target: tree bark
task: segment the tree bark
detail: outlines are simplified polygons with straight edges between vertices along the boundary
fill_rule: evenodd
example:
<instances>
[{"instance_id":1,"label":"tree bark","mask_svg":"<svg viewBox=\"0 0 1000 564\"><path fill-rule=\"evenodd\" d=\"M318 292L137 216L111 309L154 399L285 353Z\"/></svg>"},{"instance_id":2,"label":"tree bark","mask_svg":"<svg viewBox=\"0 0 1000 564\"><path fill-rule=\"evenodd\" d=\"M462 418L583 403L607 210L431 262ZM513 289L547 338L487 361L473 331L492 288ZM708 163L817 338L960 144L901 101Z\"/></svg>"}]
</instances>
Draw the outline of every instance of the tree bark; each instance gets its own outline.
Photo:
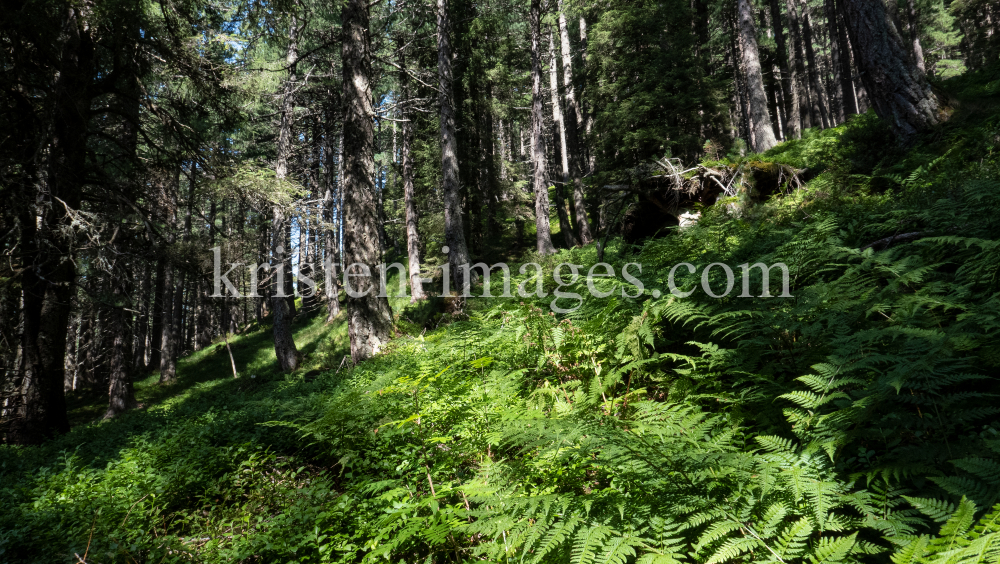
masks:
<instances>
[{"instance_id":1,"label":"tree bark","mask_svg":"<svg viewBox=\"0 0 1000 564\"><path fill-rule=\"evenodd\" d=\"M799 102L795 86L797 79L794 61L790 65L790 54L785 40L779 0L770 0L770 9L776 44L778 61L781 72L781 80L782 98L785 120L784 126L785 138L801 138L801 131L799 113Z\"/></svg>"},{"instance_id":2,"label":"tree bark","mask_svg":"<svg viewBox=\"0 0 1000 564\"><path fill-rule=\"evenodd\" d=\"M570 175L573 182L572 194L573 200L573 209L577 226L577 236L583 246L593 242L593 238L586 210L582 177L583 162L579 140L579 126L585 122L582 109L576 98L572 65L572 56L566 15L562 0L558 0L559 15L558 22L562 55L561 58L566 109L564 120L566 150L568 154Z\"/></svg>"},{"instance_id":3,"label":"tree bark","mask_svg":"<svg viewBox=\"0 0 1000 564\"><path fill-rule=\"evenodd\" d=\"M789 30L789 39L792 49L792 63L795 69L793 75L799 108L799 129L803 131L813 126L812 113L812 104L808 84L808 77L805 66L805 57L800 29L798 11L795 5L795 0L786 0L786 5Z\"/></svg>"},{"instance_id":4,"label":"tree bark","mask_svg":"<svg viewBox=\"0 0 1000 564\"><path fill-rule=\"evenodd\" d=\"M110 352L109 397L109 407L102 418L111 419L124 412L137 406L134 391L132 372L132 366L135 362L130 357L129 345L132 339L132 333L130 325L131 316L126 309L128 299L131 293L131 283L126 275L119 280L111 282L115 286L113 295L116 302L109 312L109 322L113 338Z\"/></svg>"},{"instance_id":5,"label":"tree bark","mask_svg":"<svg viewBox=\"0 0 1000 564\"><path fill-rule=\"evenodd\" d=\"M150 292L152 284L152 269L150 264L144 262L143 269L144 273L139 294L139 310L136 321L136 326L134 330L135 338L135 345L133 351L132 371L136 372L144 370L146 367L145 361L149 328Z\"/></svg>"},{"instance_id":6,"label":"tree bark","mask_svg":"<svg viewBox=\"0 0 1000 564\"><path fill-rule=\"evenodd\" d=\"M924 75L912 61L901 37L883 3L866 0L843 0L844 14L854 49L855 57L866 92L879 117L887 122L901 140L906 141L919 132L937 124L938 101Z\"/></svg>"},{"instance_id":7,"label":"tree bark","mask_svg":"<svg viewBox=\"0 0 1000 564\"><path fill-rule=\"evenodd\" d=\"M426 299L421 274L419 249L420 245L418 227L419 219L415 191L412 152L414 133L414 126L412 113L408 107L410 100L409 76L407 72L405 54L400 47L397 61L399 66L399 82L402 95L402 112L401 116L404 120L402 127L401 160L401 172L404 196L405 231L408 261L408 276L412 303Z\"/></svg>"},{"instance_id":8,"label":"tree bark","mask_svg":"<svg viewBox=\"0 0 1000 564\"><path fill-rule=\"evenodd\" d=\"M377 272L371 271L366 277L350 268L356 263L372 269L378 260L378 231L375 188L374 135L370 82L371 68L371 54L368 7L366 0L348 0L343 6L342 19L343 34L342 55L345 112L342 162L343 166L343 198L345 264L354 295L348 297L349 331L352 359L356 364L377 354L389 340L392 320L387 298L379 297Z\"/></svg>"},{"instance_id":9,"label":"tree bark","mask_svg":"<svg viewBox=\"0 0 1000 564\"><path fill-rule=\"evenodd\" d=\"M282 275L278 276L276 270L272 271L273 281L272 285L273 291L272 299L273 321L272 329L276 359L281 370L285 372L294 371L298 366L299 354L295 345L291 328L291 322L294 312L290 303L294 298L291 288L290 255L290 223L282 204L275 203L272 210L272 232L271 243L272 269L281 269ZM289 75L284 88L277 147L276 177L280 182L287 177L287 166L291 151L292 128L294 119L294 85L296 81L296 63L298 58L297 41L298 26L297 19L293 13L290 21L288 49L286 55L286 62L289 68Z\"/></svg>"},{"instance_id":10,"label":"tree bark","mask_svg":"<svg viewBox=\"0 0 1000 564\"><path fill-rule=\"evenodd\" d=\"M569 155L566 143L567 133L563 114L561 101L558 93L559 87L558 80L556 46L554 35L550 29L550 94L553 117L553 138L558 144L562 168L562 182L557 185L555 191L555 202L560 229L567 248L574 248L578 243L566 208L565 193L566 188L570 180L570 172Z\"/></svg>"},{"instance_id":11,"label":"tree bark","mask_svg":"<svg viewBox=\"0 0 1000 564\"><path fill-rule=\"evenodd\" d=\"M919 18L915 3L915 0L908 0L908 22L913 55L916 66L920 71L926 73L926 69L923 51L919 36Z\"/></svg>"},{"instance_id":12,"label":"tree bark","mask_svg":"<svg viewBox=\"0 0 1000 564\"><path fill-rule=\"evenodd\" d=\"M753 130L753 150L757 153L762 153L774 147L777 143L768 109L767 95L764 89L756 37L756 32L750 0L738 0L738 23L740 35L741 54L747 88L747 103Z\"/></svg>"},{"instance_id":13,"label":"tree bark","mask_svg":"<svg viewBox=\"0 0 1000 564\"><path fill-rule=\"evenodd\" d=\"M164 270L164 289L162 301L160 349L160 375L159 382L163 384L172 382L176 376L176 344L174 327L179 320L174 320L174 302L179 289L175 288L175 267L171 264L166 264Z\"/></svg>"},{"instance_id":14,"label":"tree bark","mask_svg":"<svg viewBox=\"0 0 1000 564\"><path fill-rule=\"evenodd\" d=\"M326 187L323 204L324 238L324 252L325 288L327 303L327 323L332 322L334 318L340 314L338 274L340 268L338 243L336 235L337 225L335 221L337 211L336 204L339 200L340 183L339 166L340 159L337 152L343 140L338 136L337 150L333 147L335 111L328 107L326 118L325 145L325 162L324 166Z\"/></svg>"},{"instance_id":15,"label":"tree bark","mask_svg":"<svg viewBox=\"0 0 1000 564\"><path fill-rule=\"evenodd\" d=\"M814 122L817 115L823 128L827 128L831 126L826 102L827 98L826 92L820 79L813 43L812 27L808 4L806 4L806 0L802 0L802 23L803 39L808 65L808 75L811 88L811 97Z\"/></svg>"},{"instance_id":16,"label":"tree bark","mask_svg":"<svg viewBox=\"0 0 1000 564\"><path fill-rule=\"evenodd\" d=\"M858 114L858 104L853 77L853 69L851 63L852 55L851 48L848 38L848 33L843 14L843 0L832 0L837 21L837 39L840 55L840 85L844 109L845 119Z\"/></svg>"},{"instance_id":17,"label":"tree bark","mask_svg":"<svg viewBox=\"0 0 1000 564\"><path fill-rule=\"evenodd\" d=\"M839 42L839 25L834 0L824 0L824 9L827 20L827 29L829 37L831 62L832 80L830 84L831 102L831 117L837 124L842 123L846 120L845 108L846 104L846 97L843 87L841 58L842 54Z\"/></svg>"},{"instance_id":18,"label":"tree bark","mask_svg":"<svg viewBox=\"0 0 1000 564\"><path fill-rule=\"evenodd\" d=\"M530 33L532 72L531 138L532 186L535 197L536 237L537 252L542 256L556 253L551 238L549 218L549 205L546 179L545 142L543 135L544 119L543 108L540 26L541 16L540 0L531 0L530 9Z\"/></svg>"},{"instance_id":19,"label":"tree bark","mask_svg":"<svg viewBox=\"0 0 1000 564\"><path fill-rule=\"evenodd\" d=\"M438 72L440 95L440 116L442 167L442 188L444 204L445 234L451 273L454 283L453 287L462 294L463 279L459 266L471 263L465 237L459 180L458 150L456 132L452 68L452 51L450 39L450 27L447 0L437 0L438 62Z\"/></svg>"}]
</instances>

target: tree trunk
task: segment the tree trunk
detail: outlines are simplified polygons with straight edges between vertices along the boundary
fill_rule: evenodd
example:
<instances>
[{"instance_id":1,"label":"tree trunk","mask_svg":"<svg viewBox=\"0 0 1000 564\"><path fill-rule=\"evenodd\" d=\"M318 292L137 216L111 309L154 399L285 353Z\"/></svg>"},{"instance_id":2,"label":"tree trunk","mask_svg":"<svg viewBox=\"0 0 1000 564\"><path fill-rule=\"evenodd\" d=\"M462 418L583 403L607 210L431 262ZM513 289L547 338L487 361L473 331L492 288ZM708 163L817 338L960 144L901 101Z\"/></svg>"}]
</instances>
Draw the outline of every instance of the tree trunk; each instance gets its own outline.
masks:
<instances>
[{"instance_id":1,"label":"tree trunk","mask_svg":"<svg viewBox=\"0 0 1000 564\"><path fill-rule=\"evenodd\" d=\"M902 39L883 3L864 0L843 0L844 14L854 49L856 62L867 94L879 117L887 122L901 140L906 141L918 132L937 124L938 101L924 75L912 61Z\"/></svg>"},{"instance_id":2,"label":"tree trunk","mask_svg":"<svg viewBox=\"0 0 1000 564\"><path fill-rule=\"evenodd\" d=\"M843 90L841 52L839 41L839 27L834 0L824 0L824 9L827 20L827 29L829 37L832 81L830 85L831 101L831 118L838 124L843 123L846 119L845 109L846 105L846 96Z\"/></svg>"},{"instance_id":3,"label":"tree trunk","mask_svg":"<svg viewBox=\"0 0 1000 564\"><path fill-rule=\"evenodd\" d=\"M361 275L350 267L356 263L370 269L374 267L378 257L378 232L374 178L374 134L370 84L371 66L371 54L368 7L366 0L349 0L343 5L342 20L343 35L342 54L345 113L342 162L343 168L343 199L345 263L350 282L348 304L351 355L354 362L358 363L377 354L389 340L392 320L387 298L378 296L378 274L371 270L368 276ZM451 159L455 158L453 145ZM452 122L452 144L454 139ZM461 237L460 223L458 232Z\"/></svg>"},{"instance_id":4,"label":"tree trunk","mask_svg":"<svg viewBox=\"0 0 1000 564\"><path fill-rule=\"evenodd\" d=\"M802 21L803 39L808 65L808 75L811 88L811 96L814 119L818 115L823 128L827 128L831 126L826 102L827 98L826 92L820 79L813 43L811 20L808 5L802 0Z\"/></svg>"},{"instance_id":5,"label":"tree trunk","mask_svg":"<svg viewBox=\"0 0 1000 564\"><path fill-rule=\"evenodd\" d=\"M343 139L339 139L336 150L333 143L335 114L333 108L328 108L326 114L325 145L324 150L325 156L324 173L326 185L323 204L324 238L324 252L325 288L327 303L327 323L331 322L340 312L338 273L340 267L337 240L335 234L336 226L335 222L336 204L338 197L341 176L337 173L340 159L336 156Z\"/></svg>"},{"instance_id":6,"label":"tree trunk","mask_svg":"<svg viewBox=\"0 0 1000 564\"><path fill-rule=\"evenodd\" d=\"M292 335L291 322L294 315L293 306L294 295L291 287L290 256L290 222L281 204L274 204L272 211L272 232L271 243L273 287L272 301L273 319L272 329L276 358L281 371L292 372L298 367L299 355ZM297 44L298 20L293 13L290 23L288 48L285 61L289 67L289 75L284 88L277 148L276 178L280 181L287 177L287 167L291 151L292 130L294 118L294 87L296 80L296 64L298 57ZM276 270L281 268L281 276Z\"/></svg>"},{"instance_id":7,"label":"tree trunk","mask_svg":"<svg viewBox=\"0 0 1000 564\"><path fill-rule=\"evenodd\" d=\"M155 282L153 290L152 320L149 341L150 352L148 361L145 365L145 370L158 369L161 362L163 311L163 300L165 296L165 281L166 263L163 257L159 257L156 262L155 271Z\"/></svg>"},{"instance_id":8,"label":"tree trunk","mask_svg":"<svg viewBox=\"0 0 1000 564\"><path fill-rule=\"evenodd\" d=\"M138 304L139 310L136 321L136 326L134 330L135 338L135 345L133 351L132 371L139 372L146 368L145 360L146 354L149 329L150 292L152 284L152 268L148 263L144 262L143 268L144 274L140 288Z\"/></svg>"},{"instance_id":9,"label":"tree trunk","mask_svg":"<svg viewBox=\"0 0 1000 564\"><path fill-rule=\"evenodd\" d=\"M757 153L762 153L777 145L771 120L768 111L768 103L766 93L764 89L756 37L756 32L750 0L738 0L738 22L740 35L741 53L747 87L747 102L753 130L753 150Z\"/></svg>"},{"instance_id":10,"label":"tree trunk","mask_svg":"<svg viewBox=\"0 0 1000 564\"><path fill-rule=\"evenodd\" d=\"M440 95L440 116L442 167L442 188L444 204L445 234L451 272L454 282L453 288L458 289L460 294L467 293L462 291L463 278L459 267L470 263L469 255L464 232L459 177L458 151L456 133L452 69L452 50L449 36L450 28L447 0L437 0L438 62L438 71Z\"/></svg>"},{"instance_id":11,"label":"tree trunk","mask_svg":"<svg viewBox=\"0 0 1000 564\"><path fill-rule=\"evenodd\" d=\"M175 294L179 292L179 288L175 288L175 269L173 265L167 264L164 269L164 289L162 301L160 348L160 376L159 380L160 384L173 382L176 376L176 344L174 328L178 320L174 319L175 310L174 306Z\"/></svg>"},{"instance_id":12,"label":"tree trunk","mask_svg":"<svg viewBox=\"0 0 1000 564\"><path fill-rule=\"evenodd\" d=\"M113 281L115 303L109 313L109 323L113 338L110 352L109 397L109 406L103 418L110 419L124 412L137 406L133 387L132 368L134 360L130 358L129 344L132 339L132 333L130 325L131 317L126 309L128 300L131 293L131 285L127 276L123 276L120 280Z\"/></svg>"},{"instance_id":13,"label":"tree trunk","mask_svg":"<svg viewBox=\"0 0 1000 564\"><path fill-rule=\"evenodd\" d=\"M794 0L786 0L789 31L789 41L791 45L792 61L794 68L793 75L799 108L799 122L800 132L813 126L812 113L812 104L808 84L808 78L805 67L805 57L799 23L799 16Z\"/></svg>"},{"instance_id":14,"label":"tree trunk","mask_svg":"<svg viewBox=\"0 0 1000 564\"><path fill-rule=\"evenodd\" d=\"M540 0L531 0L530 9L530 33L532 72L531 138L532 186L535 198L536 234L537 252L543 256L556 253L551 240L548 195L546 180L545 143L543 135L544 120L543 109L540 26L541 14Z\"/></svg>"},{"instance_id":15,"label":"tree trunk","mask_svg":"<svg viewBox=\"0 0 1000 564\"><path fill-rule=\"evenodd\" d=\"M577 235L582 245L590 244L593 240L584 200L583 175L583 163L579 140L579 127L584 121L582 110L576 99L573 74L571 49L566 16L562 0L558 1L559 16L558 21L562 55L563 84L566 103L566 113L564 122L566 150L568 154L572 181L573 209L577 226Z\"/></svg>"},{"instance_id":16,"label":"tree trunk","mask_svg":"<svg viewBox=\"0 0 1000 564\"><path fill-rule=\"evenodd\" d=\"M66 9L63 29L66 33L53 90L53 117L48 147L49 177L39 180L38 209L29 204L23 217L22 238L26 267L22 281L23 319L21 344L24 364L22 383L22 411L12 422L7 435L8 442L18 444L35 444L69 430L64 391L66 337L75 278L73 229L67 227L74 221L69 210L79 210L87 160L88 119L91 101L89 90L94 77L92 65L94 48L84 13L87 8L74 6Z\"/></svg>"},{"instance_id":17,"label":"tree trunk","mask_svg":"<svg viewBox=\"0 0 1000 564\"><path fill-rule=\"evenodd\" d=\"M400 46L398 58L400 90L402 94L402 117L404 121L402 127L401 168L404 197L405 219L405 230L408 261L408 277L410 285L411 303L427 298L421 278L419 249L420 245L418 227L419 220L414 183L414 177L412 157L412 148L414 133L413 112L409 111L410 95L409 82L404 51Z\"/></svg>"},{"instance_id":18,"label":"tree trunk","mask_svg":"<svg viewBox=\"0 0 1000 564\"><path fill-rule=\"evenodd\" d=\"M550 93L553 117L553 138L558 144L562 167L562 182L556 185L555 194L555 202L560 228L567 248L574 248L578 243L569 216L566 209L565 190L570 178L570 172L569 155L566 144L567 133L562 110L562 105L558 93L559 87L558 82L556 46L554 35L550 29Z\"/></svg>"},{"instance_id":19,"label":"tree trunk","mask_svg":"<svg viewBox=\"0 0 1000 564\"><path fill-rule=\"evenodd\" d=\"M926 73L925 61L922 46L919 37L919 18L915 3L915 0L908 0L908 22L913 55L916 66L920 71Z\"/></svg>"},{"instance_id":20,"label":"tree trunk","mask_svg":"<svg viewBox=\"0 0 1000 564\"><path fill-rule=\"evenodd\" d=\"M782 99L785 119L784 128L785 139L801 137L801 131L799 115L799 102L795 86L797 79L794 61L790 62L790 55L784 36L779 0L770 0L770 9L776 44L778 61L781 72L781 79Z\"/></svg>"},{"instance_id":21,"label":"tree trunk","mask_svg":"<svg viewBox=\"0 0 1000 564\"><path fill-rule=\"evenodd\" d=\"M837 42L840 55L840 86L843 103L845 120L851 116L858 114L858 104L853 77L853 71L851 63L852 55L851 48L848 38L848 33L842 12L843 8L843 0L828 0L833 2L835 14L837 18Z\"/></svg>"}]
</instances>

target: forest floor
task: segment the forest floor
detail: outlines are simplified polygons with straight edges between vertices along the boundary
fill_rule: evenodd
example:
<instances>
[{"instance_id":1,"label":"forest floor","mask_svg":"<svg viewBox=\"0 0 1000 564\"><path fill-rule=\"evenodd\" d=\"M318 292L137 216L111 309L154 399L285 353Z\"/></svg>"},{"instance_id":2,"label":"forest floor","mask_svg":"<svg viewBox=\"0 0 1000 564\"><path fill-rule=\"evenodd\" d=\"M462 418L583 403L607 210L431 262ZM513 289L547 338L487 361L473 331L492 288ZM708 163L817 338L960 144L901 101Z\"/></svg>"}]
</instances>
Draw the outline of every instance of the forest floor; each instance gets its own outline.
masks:
<instances>
[{"instance_id":1,"label":"forest floor","mask_svg":"<svg viewBox=\"0 0 1000 564\"><path fill-rule=\"evenodd\" d=\"M698 226L635 244L613 240L604 257L611 264L641 263L646 294L620 277L597 282L609 298L584 297L580 308L563 316L551 311L554 289L588 294L584 280L561 288L550 274L557 263L594 264L594 246L520 259L542 264L544 297L472 299L461 314L444 316L440 299L414 305L392 297L397 334L383 355L350 367L345 317L326 325L322 315L299 315L293 328L304 366L291 375L277 372L269 325L257 326L230 338L238 379L222 341L179 360L177 382L163 387L152 374L135 383L141 408L101 422L106 400L97 394L70 397L73 431L39 447L0 446L0 562L506 562L888 562L996 561L1000 552L1000 423L995 398L1000 389L1000 116L1000 73L956 80L949 87L960 105L953 119L909 148L898 147L872 115L780 145L766 155L729 156L724 167L773 162L811 169L807 187L789 195L753 202L751 189L728 205L705 210ZM678 287L697 290L690 298L652 297L677 262L738 264L788 264L793 297L711 299L698 289L702 273L676 272ZM715 289L726 285L719 268L710 277Z\"/></svg>"}]
</instances>

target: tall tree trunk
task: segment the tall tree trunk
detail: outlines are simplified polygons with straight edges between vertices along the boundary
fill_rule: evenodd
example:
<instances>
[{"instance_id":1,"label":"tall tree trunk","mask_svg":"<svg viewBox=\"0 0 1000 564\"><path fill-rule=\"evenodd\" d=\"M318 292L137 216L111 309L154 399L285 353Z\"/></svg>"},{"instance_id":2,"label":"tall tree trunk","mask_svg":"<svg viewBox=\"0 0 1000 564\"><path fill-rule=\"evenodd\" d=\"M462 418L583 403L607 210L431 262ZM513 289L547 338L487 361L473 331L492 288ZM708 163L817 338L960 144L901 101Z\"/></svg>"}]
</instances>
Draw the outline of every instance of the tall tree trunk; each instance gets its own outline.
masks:
<instances>
[{"instance_id":1,"label":"tall tree trunk","mask_svg":"<svg viewBox=\"0 0 1000 564\"><path fill-rule=\"evenodd\" d=\"M532 81L531 130L532 187L535 197L536 235L537 252L543 256L556 253L552 243L549 220L549 204L546 180L545 141L543 135L544 120L543 107L540 24L541 16L540 0L531 0L530 9L530 32L532 69L531 73Z\"/></svg>"},{"instance_id":2,"label":"tall tree trunk","mask_svg":"<svg viewBox=\"0 0 1000 564\"><path fill-rule=\"evenodd\" d=\"M917 10L915 0L908 0L908 22L913 55L916 66L920 71L926 73L925 61L922 46L919 37L919 19Z\"/></svg>"},{"instance_id":3,"label":"tall tree trunk","mask_svg":"<svg viewBox=\"0 0 1000 564\"><path fill-rule=\"evenodd\" d=\"M404 120L402 128L401 168L404 197L406 242L408 259L408 277L410 285L411 303L427 298L422 281L419 251L420 245L418 227L419 219L415 191L412 152L414 133L413 112L409 110L410 98L409 78L403 49L399 46L397 62L399 66L399 82L402 95L402 116Z\"/></svg>"},{"instance_id":4,"label":"tall tree trunk","mask_svg":"<svg viewBox=\"0 0 1000 564\"><path fill-rule=\"evenodd\" d=\"M837 42L840 54L840 86L843 103L845 120L851 116L858 114L858 104L853 77L853 71L851 63L852 55L851 46L848 39L848 33L843 14L843 0L832 0L837 21Z\"/></svg>"},{"instance_id":5,"label":"tall tree trunk","mask_svg":"<svg viewBox=\"0 0 1000 564\"><path fill-rule=\"evenodd\" d=\"M145 361L149 328L150 291L152 284L152 268L148 262L143 261L143 278L140 288L138 304L139 309L134 330L135 342L133 353L132 367L133 373L146 369Z\"/></svg>"},{"instance_id":6,"label":"tall tree trunk","mask_svg":"<svg viewBox=\"0 0 1000 564\"><path fill-rule=\"evenodd\" d=\"M573 183L573 209L577 226L577 235L582 245L590 244L593 240L584 200L583 175L583 163L579 140L579 128L584 120L581 107L576 98L572 65L572 56L566 15L562 0L558 1L559 16L558 20L562 55L561 57L566 108L564 119L566 149L569 157L570 173Z\"/></svg>"},{"instance_id":7,"label":"tall tree trunk","mask_svg":"<svg viewBox=\"0 0 1000 564\"><path fill-rule=\"evenodd\" d=\"M562 182L556 185L555 194L555 201L560 229L567 247L572 248L578 244L569 216L566 209L565 191L570 178L570 172L569 155L566 144L567 133L562 110L562 106L558 91L559 89L557 68L558 67L554 35L550 30L550 82L551 102L553 117L553 138L559 148L562 168Z\"/></svg>"},{"instance_id":8,"label":"tall tree trunk","mask_svg":"<svg viewBox=\"0 0 1000 564\"><path fill-rule=\"evenodd\" d=\"M129 345L132 339L132 333L130 325L131 317L127 310L128 302L131 292L129 276L123 276L118 280L113 281L115 305L109 310L109 324L112 335L109 383L109 406L103 418L110 419L137 406L134 391L132 373L133 360L130 356Z\"/></svg>"},{"instance_id":9,"label":"tall tree trunk","mask_svg":"<svg viewBox=\"0 0 1000 564\"><path fill-rule=\"evenodd\" d=\"M150 349L149 360L145 365L145 370L159 369L161 361L163 314L164 309L163 302L166 288L165 284L166 266L166 260L162 257L157 258L155 269L155 282L153 290L152 321L150 330L149 345Z\"/></svg>"},{"instance_id":10,"label":"tall tree trunk","mask_svg":"<svg viewBox=\"0 0 1000 564\"><path fill-rule=\"evenodd\" d=\"M94 47L85 16L87 6L66 7L63 29L66 34L53 90L53 117L48 147L49 176L37 184L45 186L38 193L39 209L29 204L22 220L22 240L27 266L22 281L22 349L24 368L22 383L22 412L12 421L7 438L14 444L34 444L69 430L64 388L66 337L75 278L73 230L67 227L73 222L71 210L79 210L86 165L90 87L94 77L92 66Z\"/></svg>"},{"instance_id":11,"label":"tall tree trunk","mask_svg":"<svg viewBox=\"0 0 1000 564\"><path fill-rule=\"evenodd\" d=\"M328 107L325 118L325 143L324 152L325 156L324 173L326 186L324 195L323 208L325 258L324 256L325 288L327 303L327 323L331 322L340 312L338 273L340 268L338 246L335 234L336 226L335 222L336 204L339 199L338 195L340 182L340 176L337 171L340 160L337 155L342 139L338 136L337 148L333 147L335 113L332 107Z\"/></svg>"},{"instance_id":12,"label":"tall tree trunk","mask_svg":"<svg viewBox=\"0 0 1000 564\"><path fill-rule=\"evenodd\" d=\"M440 95L440 116L442 167L442 188L444 204L445 234L451 273L454 281L454 288L462 292L463 277L459 267L471 263L465 238L459 179L458 146L457 146L452 68L452 51L450 39L450 27L447 0L437 0L438 62L438 71Z\"/></svg>"},{"instance_id":13,"label":"tall tree trunk","mask_svg":"<svg viewBox=\"0 0 1000 564\"><path fill-rule=\"evenodd\" d=\"M375 185L373 109L371 105L370 77L371 73L371 53L368 6L366 0L349 0L343 5L342 20L343 35L342 54L345 111L342 155L343 175L344 252L347 278L350 282L348 304L351 355L354 362L358 363L378 353L389 340L391 327L391 312L386 298L378 296L378 274L373 270L366 276L352 270L351 265L358 264L370 269L374 267L378 259L378 232ZM452 120L452 143L454 143L454 125ZM452 145L452 160L455 155ZM457 232L461 235L461 224Z\"/></svg>"},{"instance_id":14,"label":"tall tree trunk","mask_svg":"<svg viewBox=\"0 0 1000 564\"><path fill-rule=\"evenodd\" d=\"M790 55L785 39L779 0L770 0L770 10L777 50L778 61L781 72L781 79L782 99L785 119L784 128L785 139L801 137L801 131L799 115L799 102L795 86L797 81L796 67L793 60L790 64Z\"/></svg>"},{"instance_id":15,"label":"tall tree trunk","mask_svg":"<svg viewBox=\"0 0 1000 564\"><path fill-rule=\"evenodd\" d=\"M831 117L837 124L842 123L846 120L846 94L843 89L842 71L843 67L841 62L842 52L839 41L839 25L834 0L824 0L824 9L827 20L827 27L830 46L832 79L830 91L831 95Z\"/></svg>"},{"instance_id":16,"label":"tall tree trunk","mask_svg":"<svg viewBox=\"0 0 1000 564\"><path fill-rule=\"evenodd\" d=\"M812 104L808 84L808 77L805 66L805 56L800 28L798 11L795 5L795 0L785 0L786 4L789 32L789 41L791 45L792 61L794 68L793 75L799 108L799 122L800 132L813 126L812 113Z\"/></svg>"},{"instance_id":17,"label":"tall tree trunk","mask_svg":"<svg viewBox=\"0 0 1000 564\"><path fill-rule=\"evenodd\" d=\"M160 384L172 382L176 376L176 341L174 328L179 320L174 319L175 309L174 304L179 288L175 287L175 267L171 264L167 264L164 269L164 289L162 301L160 348L160 376L159 380Z\"/></svg>"},{"instance_id":18,"label":"tall tree trunk","mask_svg":"<svg viewBox=\"0 0 1000 564\"><path fill-rule=\"evenodd\" d=\"M937 124L938 101L926 79L925 75L912 61L902 39L883 3L865 0L843 0L844 14L865 90L877 114L890 125L900 139L906 141L918 132Z\"/></svg>"},{"instance_id":19,"label":"tall tree trunk","mask_svg":"<svg viewBox=\"0 0 1000 564\"><path fill-rule=\"evenodd\" d=\"M271 243L272 265L275 269L281 269L282 275L277 275L277 270L273 272L273 293L272 298L273 322L272 329L276 358L281 371L292 372L298 367L299 355L294 341L291 327L294 299L290 268L290 220L282 204L274 204L272 211L272 232ZM296 15L290 17L289 42L286 57L289 73L283 92L277 151L276 176L279 181L286 179L288 162L291 152L292 130L294 118L294 86L297 79L296 72L296 65L298 58L297 41L298 25Z\"/></svg>"},{"instance_id":20,"label":"tall tree trunk","mask_svg":"<svg viewBox=\"0 0 1000 564\"><path fill-rule=\"evenodd\" d=\"M594 122L593 112L588 110L585 97L586 81L581 84L580 102L581 112L584 117L584 138L586 141L581 145L588 150L586 151L587 165L587 174L592 174L595 168L596 156L593 151L589 150ZM585 16L581 14L579 18L580 46L580 57L584 74L587 72L587 49L588 45L587 24Z\"/></svg>"},{"instance_id":21,"label":"tall tree trunk","mask_svg":"<svg viewBox=\"0 0 1000 564\"><path fill-rule=\"evenodd\" d=\"M802 0L802 21L803 39L808 65L808 74L811 87L811 97L814 117L818 115L824 128L831 127L826 101L827 97L826 92L822 82L819 77L819 70L813 44L811 18L806 0Z\"/></svg>"},{"instance_id":22,"label":"tall tree trunk","mask_svg":"<svg viewBox=\"0 0 1000 564\"><path fill-rule=\"evenodd\" d=\"M747 103L750 114L753 131L753 150L758 153L763 153L777 144L771 120L768 111L768 103L766 93L764 89L756 37L756 32L750 0L738 0L738 22L740 35L741 53L747 88Z\"/></svg>"}]
</instances>

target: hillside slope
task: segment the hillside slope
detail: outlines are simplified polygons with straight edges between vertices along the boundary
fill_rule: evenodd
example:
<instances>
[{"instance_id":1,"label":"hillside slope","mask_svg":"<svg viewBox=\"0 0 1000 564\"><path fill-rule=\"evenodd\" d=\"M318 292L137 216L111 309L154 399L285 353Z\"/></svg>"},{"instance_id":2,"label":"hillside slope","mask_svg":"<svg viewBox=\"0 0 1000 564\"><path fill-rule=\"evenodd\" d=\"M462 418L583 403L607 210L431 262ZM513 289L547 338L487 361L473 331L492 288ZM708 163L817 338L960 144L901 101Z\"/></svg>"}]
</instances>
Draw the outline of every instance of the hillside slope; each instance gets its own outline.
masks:
<instances>
[{"instance_id":1,"label":"hillside slope","mask_svg":"<svg viewBox=\"0 0 1000 564\"><path fill-rule=\"evenodd\" d=\"M582 306L564 316L551 310L557 263L593 264L597 253L592 246L541 259L547 297L472 299L461 315L440 316L433 303L409 307L396 300L398 336L386 353L357 367L345 366L345 323L300 318L295 339L306 358L306 368L288 377L277 374L267 326L231 340L240 377L233 379L227 353L217 345L182 360L178 385L162 389L152 376L137 385L143 408L111 421L78 425L70 434L39 448L0 447L0 559L9 562L643 562L1000 562L1000 423L996 399L1000 360L1000 115L993 110L989 79L978 82L975 105L907 151L885 145L885 129L870 116L736 162L785 162L814 171L807 188L748 208L715 205L694 227L634 246L614 240L603 257L616 268L639 262L644 292L617 276L594 283L611 297L590 298L584 279L560 289L581 294ZM787 264L791 297L739 297L741 288L718 300L699 289L706 264ZM675 271L677 287L695 292L681 299L667 292L668 273L681 261L698 267ZM716 292L727 285L724 270L715 267L707 277ZM99 412L81 399L78 422ZM752 295L760 293L760 271L752 271Z\"/></svg>"}]
</instances>

